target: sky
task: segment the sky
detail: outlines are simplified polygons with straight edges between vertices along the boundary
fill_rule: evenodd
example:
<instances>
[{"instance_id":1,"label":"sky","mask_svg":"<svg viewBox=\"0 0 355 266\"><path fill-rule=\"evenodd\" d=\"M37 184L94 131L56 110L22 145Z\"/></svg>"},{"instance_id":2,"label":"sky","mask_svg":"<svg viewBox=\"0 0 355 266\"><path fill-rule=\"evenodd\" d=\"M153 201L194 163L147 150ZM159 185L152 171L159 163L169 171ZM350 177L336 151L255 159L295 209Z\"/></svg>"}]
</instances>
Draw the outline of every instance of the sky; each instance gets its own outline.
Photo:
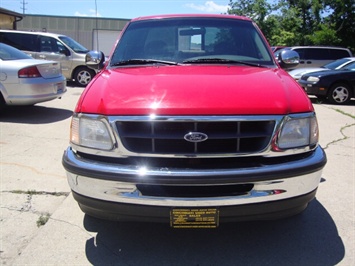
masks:
<instances>
[{"instance_id":1,"label":"sky","mask_svg":"<svg viewBox=\"0 0 355 266\"><path fill-rule=\"evenodd\" d=\"M111 18L130 19L141 16L150 15L188 13L206 13L215 14L226 13L228 9L229 0L215 0L211 1L189 0L172 0L174 1L165 0L82 0L0 0L0 7L22 14L65 16L77 16L96 17L94 16L105 18Z\"/></svg>"}]
</instances>

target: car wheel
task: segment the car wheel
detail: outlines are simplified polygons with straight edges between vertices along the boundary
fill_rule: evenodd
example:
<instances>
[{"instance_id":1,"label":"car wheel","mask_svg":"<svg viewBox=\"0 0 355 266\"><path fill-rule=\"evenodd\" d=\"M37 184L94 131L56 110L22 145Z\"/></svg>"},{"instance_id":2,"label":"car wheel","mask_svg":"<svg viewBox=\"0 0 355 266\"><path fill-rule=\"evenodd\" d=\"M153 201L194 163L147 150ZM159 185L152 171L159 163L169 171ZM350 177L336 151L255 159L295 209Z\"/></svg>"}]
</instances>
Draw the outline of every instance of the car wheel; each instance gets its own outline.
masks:
<instances>
[{"instance_id":1,"label":"car wheel","mask_svg":"<svg viewBox=\"0 0 355 266\"><path fill-rule=\"evenodd\" d=\"M330 103L337 104L346 104L350 102L351 98L351 92L350 88L347 84L341 83L337 83L331 87L328 95L328 99Z\"/></svg>"},{"instance_id":2,"label":"car wheel","mask_svg":"<svg viewBox=\"0 0 355 266\"><path fill-rule=\"evenodd\" d=\"M95 75L95 72L92 70L88 68L84 67L80 67L75 71L74 78L75 82L77 86L84 87L90 82Z\"/></svg>"}]
</instances>

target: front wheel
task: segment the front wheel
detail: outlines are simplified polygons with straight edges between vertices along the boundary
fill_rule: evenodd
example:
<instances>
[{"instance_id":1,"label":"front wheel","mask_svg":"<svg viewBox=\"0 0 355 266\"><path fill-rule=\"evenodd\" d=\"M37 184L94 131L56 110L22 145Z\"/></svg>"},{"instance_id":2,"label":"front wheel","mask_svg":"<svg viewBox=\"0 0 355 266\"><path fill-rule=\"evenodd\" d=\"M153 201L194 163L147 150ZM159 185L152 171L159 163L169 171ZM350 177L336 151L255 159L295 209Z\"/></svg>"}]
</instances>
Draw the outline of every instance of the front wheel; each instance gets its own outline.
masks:
<instances>
[{"instance_id":1,"label":"front wheel","mask_svg":"<svg viewBox=\"0 0 355 266\"><path fill-rule=\"evenodd\" d=\"M330 89L328 96L328 100L330 103L337 104L346 104L350 102L352 94L350 87L346 84L342 83L336 83L338 84L334 84Z\"/></svg>"},{"instance_id":2,"label":"front wheel","mask_svg":"<svg viewBox=\"0 0 355 266\"><path fill-rule=\"evenodd\" d=\"M96 73L92 70L86 67L80 67L75 71L74 78L75 82L77 86L84 87L92 80Z\"/></svg>"}]
</instances>

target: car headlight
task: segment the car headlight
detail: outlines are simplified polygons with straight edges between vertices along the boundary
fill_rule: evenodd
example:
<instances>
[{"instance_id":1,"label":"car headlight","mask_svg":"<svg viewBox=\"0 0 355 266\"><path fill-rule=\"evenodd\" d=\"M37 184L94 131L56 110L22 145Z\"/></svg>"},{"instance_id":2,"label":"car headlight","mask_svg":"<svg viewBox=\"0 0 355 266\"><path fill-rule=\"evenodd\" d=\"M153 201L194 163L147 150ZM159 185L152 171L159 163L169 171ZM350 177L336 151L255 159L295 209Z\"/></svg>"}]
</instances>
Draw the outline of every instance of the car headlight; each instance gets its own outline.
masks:
<instances>
[{"instance_id":1,"label":"car headlight","mask_svg":"<svg viewBox=\"0 0 355 266\"><path fill-rule=\"evenodd\" d=\"M319 78L317 77L311 76L307 78L307 81L310 82L318 82L319 80Z\"/></svg>"},{"instance_id":2,"label":"car headlight","mask_svg":"<svg viewBox=\"0 0 355 266\"><path fill-rule=\"evenodd\" d=\"M74 144L87 147L92 148L103 150L110 150L113 148L113 144L112 139L107 126L102 120L88 118L82 117L73 117L72 119L71 126L70 141Z\"/></svg>"},{"instance_id":3,"label":"car headlight","mask_svg":"<svg viewBox=\"0 0 355 266\"><path fill-rule=\"evenodd\" d=\"M318 132L318 125L317 120L315 116L311 117L301 118L288 118L283 125L279 133L277 143L278 148L283 149L298 148L308 146L315 146L318 142L319 133Z\"/></svg>"}]
</instances>

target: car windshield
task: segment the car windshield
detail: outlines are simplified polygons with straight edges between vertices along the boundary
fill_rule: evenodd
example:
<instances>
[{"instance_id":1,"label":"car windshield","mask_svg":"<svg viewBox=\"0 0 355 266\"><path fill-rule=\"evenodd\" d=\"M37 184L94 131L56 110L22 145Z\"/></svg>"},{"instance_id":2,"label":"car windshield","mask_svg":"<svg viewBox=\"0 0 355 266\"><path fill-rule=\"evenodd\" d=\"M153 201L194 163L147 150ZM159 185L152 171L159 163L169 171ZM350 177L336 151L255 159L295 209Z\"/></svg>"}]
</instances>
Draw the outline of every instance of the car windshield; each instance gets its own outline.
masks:
<instances>
[{"instance_id":1,"label":"car windshield","mask_svg":"<svg viewBox=\"0 0 355 266\"><path fill-rule=\"evenodd\" d=\"M352 61L348 58L342 58L344 59L340 59L327 64L323 66L323 68L332 69L336 69L340 66L350 61Z\"/></svg>"},{"instance_id":2,"label":"car windshield","mask_svg":"<svg viewBox=\"0 0 355 266\"><path fill-rule=\"evenodd\" d=\"M78 53L86 53L90 51L82 45L71 38L66 36L60 36L59 39L61 40L74 51Z\"/></svg>"},{"instance_id":3,"label":"car windshield","mask_svg":"<svg viewBox=\"0 0 355 266\"><path fill-rule=\"evenodd\" d=\"M33 59L32 57L17 49L2 43L0 43L0 59L4 61L10 60L29 59Z\"/></svg>"},{"instance_id":4,"label":"car windshield","mask_svg":"<svg viewBox=\"0 0 355 266\"><path fill-rule=\"evenodd\" d=\"M354 71L355 71L355 61L351 63L346 66L347 67L341 68L344 69Z\"/></svg>"},{"instance_id":5,"label":"car windshield","mask_svg":"<svg viewBox=\"0 0 355 266\"><path fill-rule=\"evenodd\" d=\"M144 65L155 64L179 65L180 64L241 64L251 66L275 66L273 59L264 40L251 22L234 19L194 18L169 18L155 20L135 21L130 24L121 38L111 58L110 66Z\"/></svg>"}]
</instances>

